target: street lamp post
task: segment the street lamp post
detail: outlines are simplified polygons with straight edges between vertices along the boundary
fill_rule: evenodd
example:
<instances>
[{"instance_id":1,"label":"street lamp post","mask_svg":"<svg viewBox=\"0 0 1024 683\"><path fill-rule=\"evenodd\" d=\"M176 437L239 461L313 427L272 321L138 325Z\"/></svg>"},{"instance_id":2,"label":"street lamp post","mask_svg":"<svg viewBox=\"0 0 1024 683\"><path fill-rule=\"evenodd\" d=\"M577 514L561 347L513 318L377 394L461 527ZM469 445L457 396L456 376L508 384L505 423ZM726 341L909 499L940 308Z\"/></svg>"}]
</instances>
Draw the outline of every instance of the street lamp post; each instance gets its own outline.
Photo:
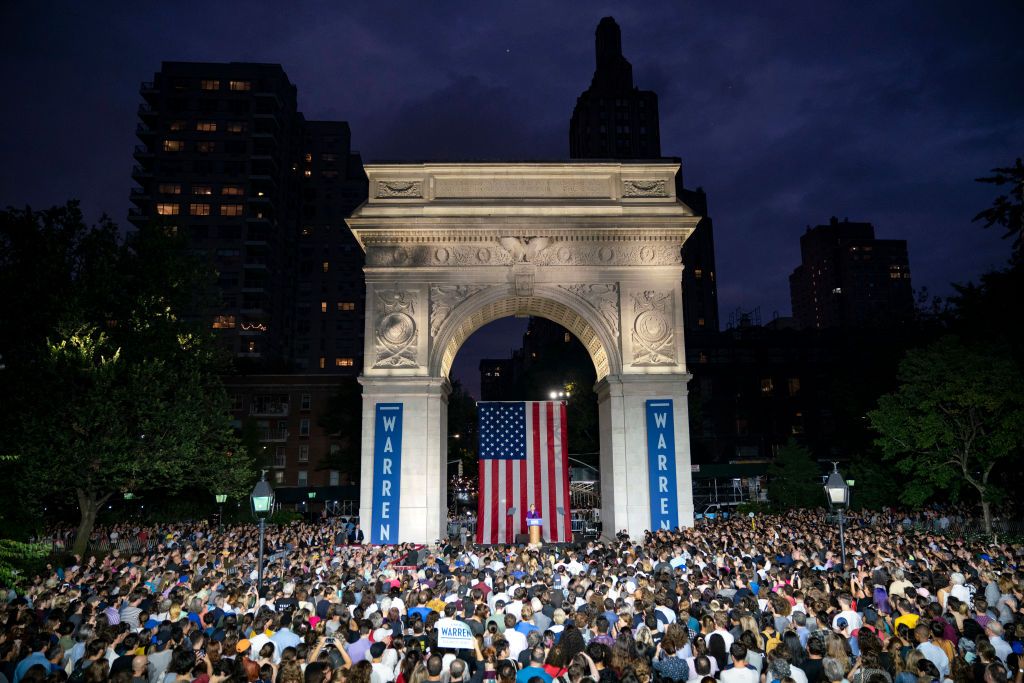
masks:
<instances>
[{"instance_id":1,"label":"street lamp post","mask_svg":"<svg viewBox=\"0 0 1024 683\"><path fill-rule=\"evenodd\" d=\"M307 495L308 495L308 504L310 516L310 523L313 524L313 503L316 498L317 494L315 490L310 490Z\"/></svg>"},{"instance_id":2,"label":"street lamp post","mask_svg":"<svg viewBox=\"0 0 1024 683\"><path fill-rule=\"evenodd\" d=\"M222 530L224 526L223 521L223 506L227 499L227 494L220 493L215 495L215 499L219 507L219 525Z\"/></svg>"},{"instance_id":3,"label":"street lamp post","mask_svg":"<svg viewBox=\"0 0 1024 683\"><path fill-rule=\"evenodd\" d=\"M263 570L264 566L265 524L267 517L273 512L274 498L274 492L266 480L266 473L264 469L261 479L254 488L250 496L253 514L259 521L259 559L257 581L257 588L258 592L262 591Z\"/></svg>"},{"instance_id":4,"label":"street lamp post","mask_svg":"<svg viewBox=\"0 0 1024 683\"><path fill-rule=\"evenodd\" d=\"M849 486L838 471L837 463L833 462L834 469L830 474L824 486L824 490L831 509L837 509L839 525L842 563L845 571L846 559L844 532L844 510L849 504Z\"/></svg>"}]
</instances>

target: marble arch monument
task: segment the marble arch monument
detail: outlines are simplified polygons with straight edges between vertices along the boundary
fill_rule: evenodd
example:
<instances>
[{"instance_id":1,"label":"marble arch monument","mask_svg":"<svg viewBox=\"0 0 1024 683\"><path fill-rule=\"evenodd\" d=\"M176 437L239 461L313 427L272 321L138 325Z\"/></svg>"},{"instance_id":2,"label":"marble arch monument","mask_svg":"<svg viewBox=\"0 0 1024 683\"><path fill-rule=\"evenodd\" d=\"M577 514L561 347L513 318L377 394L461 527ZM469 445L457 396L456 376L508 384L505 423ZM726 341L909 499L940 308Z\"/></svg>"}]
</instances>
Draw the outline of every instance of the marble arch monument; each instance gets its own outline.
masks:
<instances>
[{"instance_id":1,"label":"marble arch monument","mask_svg":"<svg viewBox=\"0 0 1024 683\"><path fill-rule=\"evenodd\" d=\"M461 345L476 329L500 317L536 315L552 319L579 336L596 368L600 423L601 512L606 535L625 529L634 537L653 527L693 524L693 513L683 328L680 248L700 219L674 195L678 161L661 160L640 162L473 163L368 164L369 198L347 221L365 254L366 305L361 487L360 518L370 542L432 542L446 534L447 399L451 364Z\"/></svg>"}]
</instances>

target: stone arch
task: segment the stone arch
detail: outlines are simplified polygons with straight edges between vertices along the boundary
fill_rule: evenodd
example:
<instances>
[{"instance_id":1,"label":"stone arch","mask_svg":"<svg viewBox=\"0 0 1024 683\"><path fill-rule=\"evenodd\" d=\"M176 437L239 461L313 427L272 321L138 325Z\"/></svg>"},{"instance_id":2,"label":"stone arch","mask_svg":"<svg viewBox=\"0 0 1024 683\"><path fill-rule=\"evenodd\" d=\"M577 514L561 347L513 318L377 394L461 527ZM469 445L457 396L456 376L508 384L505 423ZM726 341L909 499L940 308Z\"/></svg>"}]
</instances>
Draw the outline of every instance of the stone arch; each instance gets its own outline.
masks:
<instances>
[{"instance_id":1,"label":"stone arch","mask_svg":"<svg viewBox=\"0 0 1024 683\"><path fill-rule=\"evenodd\" d=\"M504 317L528 315L543 317L558 323L577 336L587 350L594 365L598 381L621 371L622 363L616 339L599 313L581 299L558 287L538 286L531 296L518 296L513 286L507 285L490 287L470 297L454 309L433 339L429 362L430 375L448 377L455 356L468 337L486 324Z\"/></svg>"}]
</instances>

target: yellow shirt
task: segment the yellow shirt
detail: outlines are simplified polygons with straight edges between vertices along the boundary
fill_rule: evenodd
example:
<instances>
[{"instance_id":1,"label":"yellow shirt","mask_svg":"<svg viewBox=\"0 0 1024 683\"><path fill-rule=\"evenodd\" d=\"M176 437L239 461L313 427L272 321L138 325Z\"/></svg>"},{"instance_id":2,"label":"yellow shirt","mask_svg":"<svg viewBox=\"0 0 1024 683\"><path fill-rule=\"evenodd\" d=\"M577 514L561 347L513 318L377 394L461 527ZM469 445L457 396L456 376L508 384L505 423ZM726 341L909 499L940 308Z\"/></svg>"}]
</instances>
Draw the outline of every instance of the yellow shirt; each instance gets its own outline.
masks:
<instances>
[{"instance_id":1,"label":"yellow shirt","mask_svg":"<svg viewBox=\"0 0 1024 683\"><path fill-rule=\"evenodd\" d=\"M905 624L909 630L913 631L917 624L920 618L918 614L903 614L895 620L894 627L897 630L901 624Z\"/></svg>"}]
</instances>

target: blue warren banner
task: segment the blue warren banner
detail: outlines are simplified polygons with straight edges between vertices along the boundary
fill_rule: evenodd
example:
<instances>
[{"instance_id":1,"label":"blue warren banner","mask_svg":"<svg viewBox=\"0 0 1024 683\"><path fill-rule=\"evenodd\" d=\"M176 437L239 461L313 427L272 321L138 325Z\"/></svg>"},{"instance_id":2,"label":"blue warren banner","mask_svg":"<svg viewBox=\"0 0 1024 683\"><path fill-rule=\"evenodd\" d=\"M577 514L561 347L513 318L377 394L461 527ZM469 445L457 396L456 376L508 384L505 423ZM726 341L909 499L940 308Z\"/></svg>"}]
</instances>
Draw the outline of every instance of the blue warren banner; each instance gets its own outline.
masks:
<instances>
[{"instance_id":1,"label":"blue warren banner","mask_svg":"<svg viewBox=\"0 0 1024 683\"><path fill-rule=\"evenodd\" d=\"M678 528L678 493L676 483L676 468L674 434L673 403L671 399L646 400L646 421L649 467L649 483L651 510L651 530Z\"/></svg>"},{"instance_id":2,"label":"blue warren banner","mask_svg":"<svg viewBox=\"0 0 1024 683\"><path fill-rule=\"evenodd\" d=\"M403 403L377 403L375 413L374 446L374 467L370 542L376 545L398 543L400 492Z\"/></svg>"}]
</instances>

